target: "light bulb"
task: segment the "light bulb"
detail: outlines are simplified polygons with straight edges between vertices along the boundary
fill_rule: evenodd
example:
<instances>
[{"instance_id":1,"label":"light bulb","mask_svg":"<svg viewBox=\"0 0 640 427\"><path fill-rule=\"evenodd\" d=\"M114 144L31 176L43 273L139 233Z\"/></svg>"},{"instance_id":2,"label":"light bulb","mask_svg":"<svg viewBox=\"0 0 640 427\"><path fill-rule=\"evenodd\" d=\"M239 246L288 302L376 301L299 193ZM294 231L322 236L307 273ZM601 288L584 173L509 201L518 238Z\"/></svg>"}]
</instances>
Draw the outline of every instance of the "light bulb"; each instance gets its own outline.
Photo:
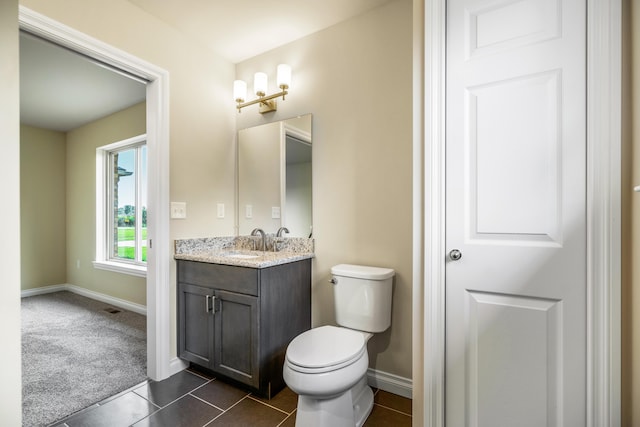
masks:
<instances>
[{"instance_id":1,"label":"light bulb","mask_svg":"<svg viewBox=\"0 0 640 427\"><path fill-rule=\"evenodd\" d=\"M291 67L286 64L279 64L277 68L277 84L279 88L285 89L289 87L291 83Z\"/></svg>"},{"instance_id":2,"label":"light bulb","mask_svg":"<svg viewBox=\"0 0 640 427\"><path fill-rule=\"evenodd\" d=\"M254 91L257 96L261 97L265 95L267 91L268 80L267 79L267 74L262 72L257 72L254 76Z\"/></svg>"},{"instance_id":3,"label":"light bulb","mask_svg":"<svg viewBox=\"0 0 640 427\"><path fill-rule=\"evenodd\" d=\"M235 80L233 86L233 90L234 100L237 102L241 103L245 101L247 92L247 83L241 80Z\"/></svg>"}]
</instances>

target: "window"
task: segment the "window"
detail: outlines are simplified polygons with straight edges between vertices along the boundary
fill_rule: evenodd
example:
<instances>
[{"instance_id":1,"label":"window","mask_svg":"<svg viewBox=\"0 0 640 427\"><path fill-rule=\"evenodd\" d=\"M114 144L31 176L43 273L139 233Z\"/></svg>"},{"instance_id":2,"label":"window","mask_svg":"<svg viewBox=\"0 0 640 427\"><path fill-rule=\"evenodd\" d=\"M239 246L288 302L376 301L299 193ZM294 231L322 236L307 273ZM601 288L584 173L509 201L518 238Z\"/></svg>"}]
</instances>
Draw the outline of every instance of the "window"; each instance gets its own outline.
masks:
<instances>
[{"instance_id":1,"label":"window","mask_svg":"<svg viewBox=\"0 0 640 427\"><path fill-rule=\"evenodd\" d=\"M147 157L146 134L97 148L96 174L97 193L96 202L96 257L94 267L146 277L147 244Z\"/></svg>"}]
</instances>

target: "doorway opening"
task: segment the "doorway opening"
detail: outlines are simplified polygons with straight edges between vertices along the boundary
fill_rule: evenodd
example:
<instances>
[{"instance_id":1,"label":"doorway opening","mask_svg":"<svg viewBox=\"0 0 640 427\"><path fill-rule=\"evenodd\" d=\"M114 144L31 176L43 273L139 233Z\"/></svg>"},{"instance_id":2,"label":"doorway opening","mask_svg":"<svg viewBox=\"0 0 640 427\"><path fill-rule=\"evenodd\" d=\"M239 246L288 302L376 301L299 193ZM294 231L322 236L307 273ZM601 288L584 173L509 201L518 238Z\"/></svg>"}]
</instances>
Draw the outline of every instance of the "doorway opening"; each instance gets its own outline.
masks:
<instances>
[{"instance_id":1,"label":"doorway opening","mask_svg":"<svg viewBox=\"0 0 640 427\"><path fill-rule=\"evenodd\" d=\"M167 71L50 19L20 5L19 12L19 22L20 30L56 44L105 66L115 71L146 82L146 127L148 154L148 213L152 219L147 230L149 243L147 255L146 296L147 332L147 376L154 380L161 380L184 368L183 364L177 360L170 360L170 317L169 296L171 249L169 234L169 218L167 209L162 209L169 204L169 118L168 97L169 87Z\"/></svg>"}]
</instances>

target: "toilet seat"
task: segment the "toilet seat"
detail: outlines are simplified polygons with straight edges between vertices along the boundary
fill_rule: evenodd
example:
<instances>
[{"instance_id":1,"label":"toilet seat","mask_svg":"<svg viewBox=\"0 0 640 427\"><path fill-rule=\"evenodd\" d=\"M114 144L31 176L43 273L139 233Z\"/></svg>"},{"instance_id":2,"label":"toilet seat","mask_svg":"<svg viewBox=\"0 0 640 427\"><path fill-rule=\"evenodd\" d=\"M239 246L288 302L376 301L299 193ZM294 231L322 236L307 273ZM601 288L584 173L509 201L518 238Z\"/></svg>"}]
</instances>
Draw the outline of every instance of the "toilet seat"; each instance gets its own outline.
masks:
<instances>
[{"instance_id":1,"label":"toilet seat","mask_svg":"<svg viewBox=\"0 0 640 427\"><path fill-rule=\"evenodd\" d=\"M322 326L305 332L294 339L287 348L286 359L287 363L292 370L304 373L322 373L334 371L350 365L360 359L366 352L366 343L365 336L360 332L344 328L331 326Z\"/></svg>"}]
</instances>

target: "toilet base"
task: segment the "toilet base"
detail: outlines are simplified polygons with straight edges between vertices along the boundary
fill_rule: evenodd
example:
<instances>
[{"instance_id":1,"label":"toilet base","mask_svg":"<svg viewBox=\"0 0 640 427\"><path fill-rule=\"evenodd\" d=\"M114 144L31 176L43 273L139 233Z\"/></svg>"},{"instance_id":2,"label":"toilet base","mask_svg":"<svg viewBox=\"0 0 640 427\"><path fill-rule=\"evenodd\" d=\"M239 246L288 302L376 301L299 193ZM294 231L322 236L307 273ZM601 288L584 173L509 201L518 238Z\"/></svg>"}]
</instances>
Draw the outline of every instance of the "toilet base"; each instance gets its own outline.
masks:
<instances>
[{"instance_id":1,"label":"toilet base","mask_svg":"<svg viewBox=\"0 0 640 427\"><path fill-rule=\"evenodd\" d=\"M364 423L371 412L373 405L373 393L367 382L365 375L351 388L338 396L327 399L318 399L313 397L301 395L298 398L298 405L296 415L296 427L361 427Z\"/></svg>"}]
</instances>

